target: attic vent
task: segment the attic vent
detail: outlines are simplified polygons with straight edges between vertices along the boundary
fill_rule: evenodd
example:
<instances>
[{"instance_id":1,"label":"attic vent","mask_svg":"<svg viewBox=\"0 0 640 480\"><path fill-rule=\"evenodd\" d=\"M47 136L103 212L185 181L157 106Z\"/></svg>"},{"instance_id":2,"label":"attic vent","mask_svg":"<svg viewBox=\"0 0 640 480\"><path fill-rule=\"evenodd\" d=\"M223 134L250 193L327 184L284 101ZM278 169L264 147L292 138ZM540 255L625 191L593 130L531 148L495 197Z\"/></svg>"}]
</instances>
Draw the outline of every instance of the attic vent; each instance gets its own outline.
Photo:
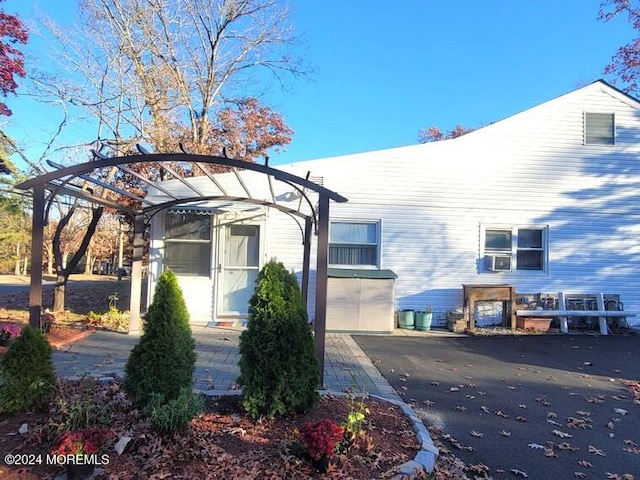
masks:
<instances>
[{"instance_id":1,"label":"attic vent","mask_svg":"<svg viewBox=\"0 0 640 480\"><path fill-rule=\"evenodd\" d=\"M615 136L614 113L598 113L586 112L584 120L585 124L585 144L589 145L593 144L614 145Z\"/></svg>"}]
</instances>

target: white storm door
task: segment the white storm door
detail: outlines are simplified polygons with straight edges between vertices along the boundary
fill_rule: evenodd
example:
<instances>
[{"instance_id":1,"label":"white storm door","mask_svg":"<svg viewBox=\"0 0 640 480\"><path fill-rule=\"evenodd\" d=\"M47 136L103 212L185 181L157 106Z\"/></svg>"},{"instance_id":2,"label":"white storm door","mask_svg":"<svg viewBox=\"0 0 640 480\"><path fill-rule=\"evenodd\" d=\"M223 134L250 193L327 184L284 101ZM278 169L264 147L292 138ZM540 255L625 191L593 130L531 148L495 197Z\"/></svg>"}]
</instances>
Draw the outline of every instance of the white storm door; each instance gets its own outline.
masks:
<instances>
[{"instance_id":1,"label":"white storm door","mask_svg":"<svg viewBox=\"0 0 640 480\"><path fill-rule=\"evenodd\" d=\"M249 301L254 292L255 283L260 267L260 225L237 224L224 226L222 234L221 262L219 266L219 287L218 316L230 316L247 317Z\"/></svg>"}]
</instances>

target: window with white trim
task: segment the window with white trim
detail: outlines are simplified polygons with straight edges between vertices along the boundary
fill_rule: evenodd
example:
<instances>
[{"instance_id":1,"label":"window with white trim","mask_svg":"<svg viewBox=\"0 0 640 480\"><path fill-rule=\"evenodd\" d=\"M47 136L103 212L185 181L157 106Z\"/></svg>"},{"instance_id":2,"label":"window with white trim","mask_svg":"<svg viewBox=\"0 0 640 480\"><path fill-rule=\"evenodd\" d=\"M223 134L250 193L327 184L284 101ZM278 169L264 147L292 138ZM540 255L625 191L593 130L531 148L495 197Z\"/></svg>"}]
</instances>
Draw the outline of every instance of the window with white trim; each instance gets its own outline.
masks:
<instances>
[{"instance_id":1,"label":"window with white trim","mask_svg":"<svg viewBox=\"0 0 640 480\"><path fill-rule=\"evenodd\" d=\"M548 227L528 226L512 226L508 227L496 226L483 226L483 255L485 259L485 271L547 271L547 237Z\"/></svg>"},{"instance_id":2,"label":"window with white trim","mask_svg":"<svg viewBox=\"0 0 640 480\"><path fill-rule=\"evenodd\" d=\"M590 145L613 145L615 142L615 119L613 113L601 113L585 112L584 117L585 144Z\"/></svg>"},{"instance_id":3,"label":"window with white trim","mask_svg":"<svg viewBox=\"0 0 640 480\"><path fill-rule=\"evenodd\" d=\"M354 267L378 267L379 263L380 247L380 221L331 221L329 229L329 256L328 263L333 266Z\"/></svg>"},{"instance_id":4,"label":"window with white trim","mask_svg":"<svg viewBox=\"0 0 640 480\"><path fill-rule=\"evenodd\" d=\"M172 270L176 275L187 276L210 276L211 254L211 215L191 213L166 213L165 218L164 261L164 267Z\"/></svg>"}]
</instances>

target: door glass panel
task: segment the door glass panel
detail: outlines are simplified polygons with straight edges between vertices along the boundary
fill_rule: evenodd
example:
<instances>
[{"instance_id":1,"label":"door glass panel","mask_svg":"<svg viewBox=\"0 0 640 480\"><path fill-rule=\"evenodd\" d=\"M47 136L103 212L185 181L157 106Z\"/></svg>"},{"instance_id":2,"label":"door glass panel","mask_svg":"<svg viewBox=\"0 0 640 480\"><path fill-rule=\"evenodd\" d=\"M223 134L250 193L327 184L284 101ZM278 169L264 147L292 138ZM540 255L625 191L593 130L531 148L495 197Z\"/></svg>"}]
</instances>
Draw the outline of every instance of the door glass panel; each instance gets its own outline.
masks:
<instances>
[{"instance_id":1,"label":"door glass panel","mask_svg":"<svg viewBox=\"0 0 640 480\"><path fill-rule=\"evenodd\" d=\"M237 313L244 314L248 313L248 309L249 301L254 292L255 282L258 272L257 270L248 270L230 269L225 272L224 279L223 310L227 313Z\"/></svg>"},{"instance_id":2,"label":"door glass panel","mask_svg":"<svg viewBox=\"0 0 640 480\"><path fill-rule=\"evenodd\" d=\"M224 262L222 268L220 313L244 315L248 314L248 307L249 301L254 292L256 279L258 274L260 257L260 227L256 225L232 225L225 228L224 245Z\"/></svg>"},{"instance_id":3,"label":"door glass panel","mask_svg":"<svg viewBox=\"0 0 640 480\"><path fill-rule=\"evenodd\" d=\"M228 232L225 256L226 266L233 267L257 267L259 264L259 226L233 226L229 228Z\"/></svg>"}]
</instances>

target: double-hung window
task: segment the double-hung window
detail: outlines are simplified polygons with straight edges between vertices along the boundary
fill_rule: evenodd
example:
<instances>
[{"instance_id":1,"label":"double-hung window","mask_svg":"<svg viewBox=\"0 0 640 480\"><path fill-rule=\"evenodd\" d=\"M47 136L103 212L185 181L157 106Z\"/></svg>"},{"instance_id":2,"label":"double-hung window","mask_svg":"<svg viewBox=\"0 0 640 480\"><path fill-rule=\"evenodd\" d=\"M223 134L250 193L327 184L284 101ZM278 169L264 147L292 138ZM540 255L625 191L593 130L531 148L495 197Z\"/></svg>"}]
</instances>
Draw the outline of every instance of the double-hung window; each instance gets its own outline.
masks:
<instances>
[{"instance_id":1,"label":"double-hung window","mask_svg":"<svg viewBox=\"0 0 640 480\"><path fill-rule=\"evenodd\" d=\"M172 270L176 275L191 276L210 276L211 254L211 215L191 213L175 213L167 212L165 216L164 266Z\"/></svg>"},{"instance_id":2,"label":"double-hung window","mask_svg":"<svg viewBox=\"0 0 640 480\"><path fill-rule=\"evenodd\" d=\"M547 227L527 226L518 226L502 227L484 226L483 231L483 246L486 271L547 271Z\"/></svg>"},{"instance_id":3,"label":"double-hung window","mask_svg":"<svg viewBox=\"0 0 640 480\"><path fill-rule=\"evenodd\" d=\"M333 266L354 267L379 267L380 245L380 221L331 221L329 232L329 256L328 263Z\"/></svg>"}]
</instances>

